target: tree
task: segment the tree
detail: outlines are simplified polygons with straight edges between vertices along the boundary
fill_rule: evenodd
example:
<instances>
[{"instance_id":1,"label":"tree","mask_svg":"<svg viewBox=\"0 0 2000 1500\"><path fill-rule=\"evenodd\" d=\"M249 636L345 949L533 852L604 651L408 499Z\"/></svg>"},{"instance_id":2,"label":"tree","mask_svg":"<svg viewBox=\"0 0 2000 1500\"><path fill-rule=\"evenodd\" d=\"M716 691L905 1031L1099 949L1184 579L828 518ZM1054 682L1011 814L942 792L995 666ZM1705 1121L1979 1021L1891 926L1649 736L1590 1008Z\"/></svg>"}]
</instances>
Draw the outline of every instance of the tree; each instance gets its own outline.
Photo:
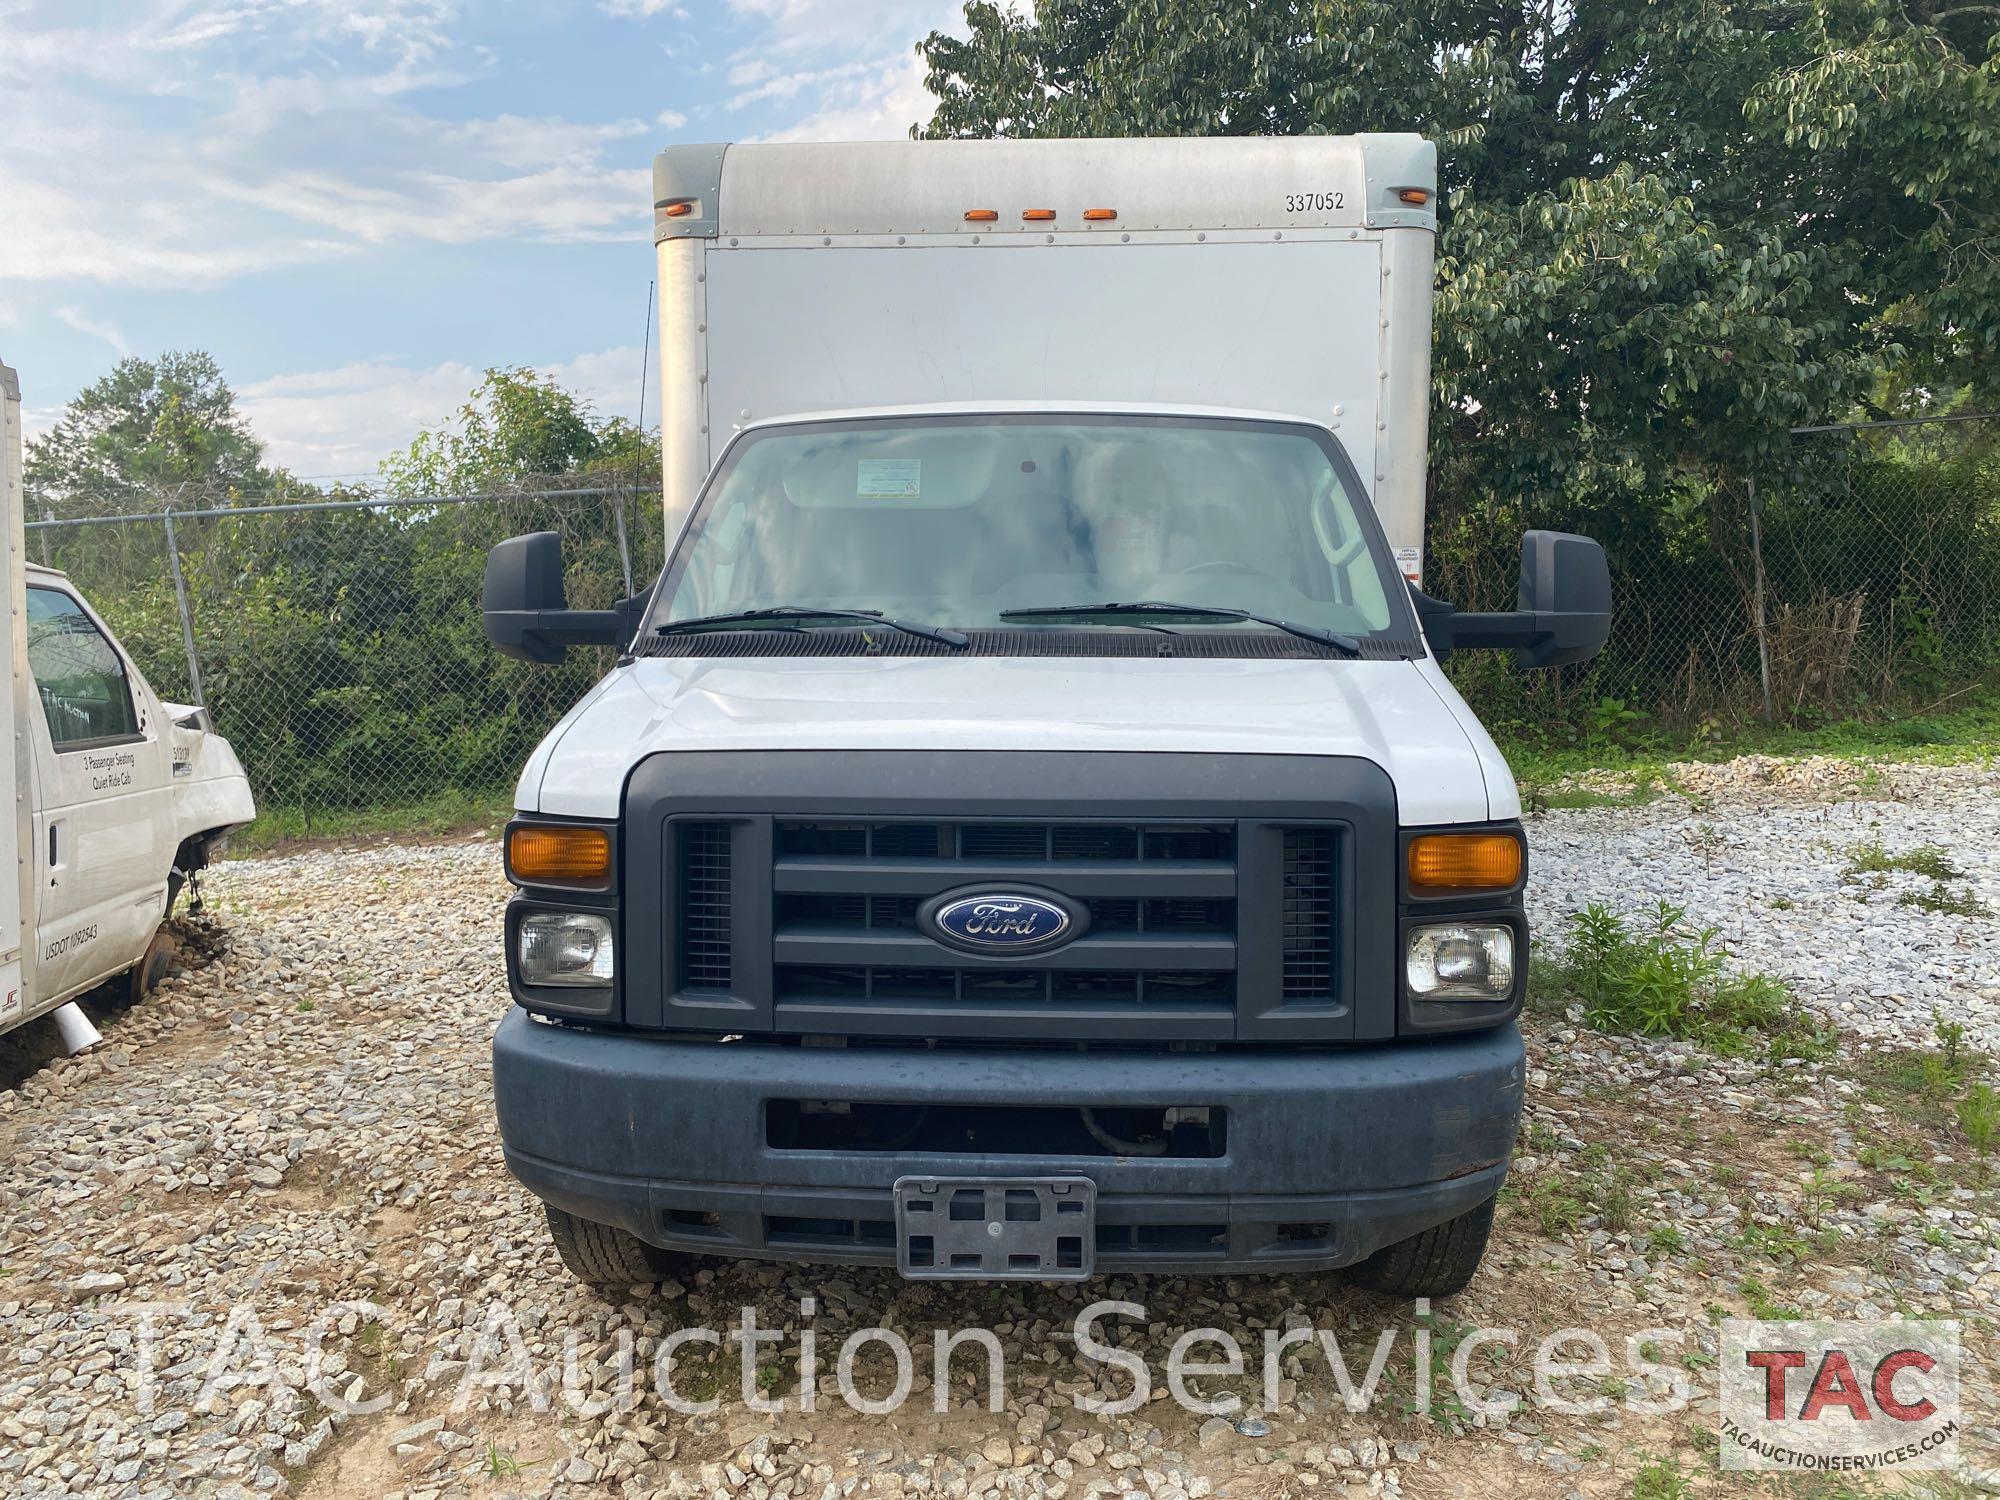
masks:
<instances>
[{"instance_id":1,"label":"tree","mask_svg":"<svg viewBox=\"0 0 2000 1500\"><path fill-rule=\"evenodd\" d=\"M27 445L25 484L39 502L75 515L158 510L190 494L204 504L222 504L240 493L265 489L273 476L262 465L262 451L213 357L201 351L169 351L154 359L127 358L71 401L51 431Z\"/></svg>"}]
</instances>

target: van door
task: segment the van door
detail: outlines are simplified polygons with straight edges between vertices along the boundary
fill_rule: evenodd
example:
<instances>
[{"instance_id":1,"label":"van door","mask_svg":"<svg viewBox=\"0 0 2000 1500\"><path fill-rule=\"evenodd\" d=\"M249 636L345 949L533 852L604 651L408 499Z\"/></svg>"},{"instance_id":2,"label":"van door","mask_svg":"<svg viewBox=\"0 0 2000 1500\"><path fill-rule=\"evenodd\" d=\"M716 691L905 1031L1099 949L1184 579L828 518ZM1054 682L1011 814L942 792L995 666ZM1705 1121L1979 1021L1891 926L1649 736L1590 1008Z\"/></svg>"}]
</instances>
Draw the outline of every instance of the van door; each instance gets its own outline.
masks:
<instances>
[{"instance_id":1,"label":"van door","mask_svg":"<svg viewBox=\"0 0 2000 1500\"><path fill-rule=\"evenodd\" d=\"M129 664L101 622L65 584L31 577L27 593L28 660L39 702L33 734L38 802L34 822L41 995L49 997L76 992L133 965L143 955L164 913L167 876L172 856L169 727L146 682Z\"/></svg>"}]
</instances>

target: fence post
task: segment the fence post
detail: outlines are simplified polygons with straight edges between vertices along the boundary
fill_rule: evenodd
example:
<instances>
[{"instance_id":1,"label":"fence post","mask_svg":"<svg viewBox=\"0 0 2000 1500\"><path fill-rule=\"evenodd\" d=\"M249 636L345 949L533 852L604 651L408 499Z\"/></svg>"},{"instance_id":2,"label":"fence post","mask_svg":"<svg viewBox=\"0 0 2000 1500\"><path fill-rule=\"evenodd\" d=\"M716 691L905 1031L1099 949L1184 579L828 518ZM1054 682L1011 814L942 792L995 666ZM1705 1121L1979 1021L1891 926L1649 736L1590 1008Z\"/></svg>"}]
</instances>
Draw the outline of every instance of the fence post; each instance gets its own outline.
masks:
<instances>
[{"instance_id":1,"label":"fence post","mask_svg":"<svg viewBox=\"0 0 2000 1500\"><path fill-rule=\"evenodd\" d=\"M188 669L191 696L195 707L206 707L198 661L198 656L190 609L178 552L173 510L169 506L163 513L164 528L171 576L174 587Z\"/></svg>"},{"instance_id":2,"label":"fence post","mask_svg":"<svg viewBox=\"0 0 2000 1500\"><path fill-rule=\"evenodd\" d=\"M1768 723L1775 722L1766 608L1766 579L1761 546L1760 502L1756 482L1753 478L1748 481L1748 492L1753 560L1753 595L1754 621L1758 644L1764 720Z\"/></svg>"},{"instance_id":3,"label":"fence post","mask_svg":"<svg viewBox=\"0 0 2000 1500\"><path fill-rule=\"evenodd\" d=\"M625 496L622 492L614 496L614 520L623 574L624 597L630 598L636 593L628 539L625 504Z\"/></svg>"}]
</instances>

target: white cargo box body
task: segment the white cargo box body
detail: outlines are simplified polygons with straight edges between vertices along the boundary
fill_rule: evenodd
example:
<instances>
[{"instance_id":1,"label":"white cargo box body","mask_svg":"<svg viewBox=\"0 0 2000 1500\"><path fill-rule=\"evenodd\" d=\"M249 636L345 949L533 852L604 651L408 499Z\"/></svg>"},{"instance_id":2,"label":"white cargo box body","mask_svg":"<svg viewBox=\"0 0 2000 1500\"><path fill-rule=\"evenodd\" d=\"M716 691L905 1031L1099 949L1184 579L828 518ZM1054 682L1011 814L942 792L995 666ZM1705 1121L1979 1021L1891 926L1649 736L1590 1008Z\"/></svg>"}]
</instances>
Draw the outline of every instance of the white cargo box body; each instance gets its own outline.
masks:
<instances>
[{"instance_id":1,"label":"white cargo box body","mask_svg":"<svg viewBox=\"0 0 2000 1500\"><path fill-rule=\"evenodd\" d=\"M1333 430L1353 459L1406 574L1416 575L1422 544L1434 228L1435 147L1413 134L1340 137L997 141L672 147L654 164L663 379L664 504L675 526L733 431L748 423L814 411L943 403L1080 402L1242 410L1309 420Z\"/></svg>"}]
</instances>

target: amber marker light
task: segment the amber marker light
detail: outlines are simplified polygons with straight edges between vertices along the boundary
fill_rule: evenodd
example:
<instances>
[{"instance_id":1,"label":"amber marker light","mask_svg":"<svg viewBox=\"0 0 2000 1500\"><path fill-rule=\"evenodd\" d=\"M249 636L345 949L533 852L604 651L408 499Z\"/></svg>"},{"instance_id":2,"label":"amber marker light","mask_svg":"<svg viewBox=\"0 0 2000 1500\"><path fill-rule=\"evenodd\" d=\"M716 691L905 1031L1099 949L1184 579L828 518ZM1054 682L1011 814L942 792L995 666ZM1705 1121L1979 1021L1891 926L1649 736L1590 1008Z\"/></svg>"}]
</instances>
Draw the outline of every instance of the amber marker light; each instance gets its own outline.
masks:
<instances>
[{"instance_id":1,"label":"amber marker light","mask_svg":"<svg viewBox=\"0 0 2000 1500\"><path fill-rule=\"evenodd\" d=\"M983 223L997 222L999 216L997 210L981 208L967 210L963 217L966 222Z\"/></svg>"},{"instance_id":2,"label":"amber marker light","mask_svg":"<svg viewBox=\"0 0 2000 1500\"><path fill-rule=\"evenodd\" d=\"M1023 211L1022 218L1024 222L1050 222L1055 220L1057 215L1055 210L1047 208L1031 208Z\"/></svg>"},{"instance_id":3,"label":"amber marker light","mask_svg":"<svg viewBox=\"0 0 2000 1500\"><path fill-rule=\"evenodd\" d=\"M1520 839L1509 833L1484 832L1459 834L1424 834L1413 839L1408 846L1408 885L1414 894L1468 893L1509 890L1520 881L1524 861Z\"/></svg>"},{"instance_id":4,"label":"amber marker light","mask_svg":"<svg viewBox=\"0 0 2000 1500\"><path fill-rule=\"evenodd\" d=\"M1431 196L1428 191L1418 188L1405 188L1398 191L1398 196L1401 201L1408 204L1420 206L1427 204Z\"/></svg>"},{"instance_id":5,"label":"amber marker light","mask_svg":"<svg viewBox=\"0 0 2000 1500\"><path fill-rule=\"evenodd\" d=\"M575 883L605 883L611 875L611 840L607 831L596 827L519 825L508 830L506 845L506 864L509 877L517 883L556 881Z\"/></svg>"},{"instance_id":6,"label":"amber marker light","mask_svg":"<svg viewBox=\"0 0 2000 1500\"><path fill-rule=\"evenodd\" d=\"M662 208L662 212L668 217L683 217L688 216L693 212L694 206L692 200L677 200L666 203Z\"/></svg>"},{"instance_id":7,"label":"amber marker light","mask_svg":"<svg viewBox=\"0 0 2000 1500\"><path fill-rule=\"evenodd\" d=\"M1082 218L1088 222L1108 222L1115 221L1118 217L1117 210L1110 208L1091 208L1083 211Z\"/></svg>"}]
</instances>

